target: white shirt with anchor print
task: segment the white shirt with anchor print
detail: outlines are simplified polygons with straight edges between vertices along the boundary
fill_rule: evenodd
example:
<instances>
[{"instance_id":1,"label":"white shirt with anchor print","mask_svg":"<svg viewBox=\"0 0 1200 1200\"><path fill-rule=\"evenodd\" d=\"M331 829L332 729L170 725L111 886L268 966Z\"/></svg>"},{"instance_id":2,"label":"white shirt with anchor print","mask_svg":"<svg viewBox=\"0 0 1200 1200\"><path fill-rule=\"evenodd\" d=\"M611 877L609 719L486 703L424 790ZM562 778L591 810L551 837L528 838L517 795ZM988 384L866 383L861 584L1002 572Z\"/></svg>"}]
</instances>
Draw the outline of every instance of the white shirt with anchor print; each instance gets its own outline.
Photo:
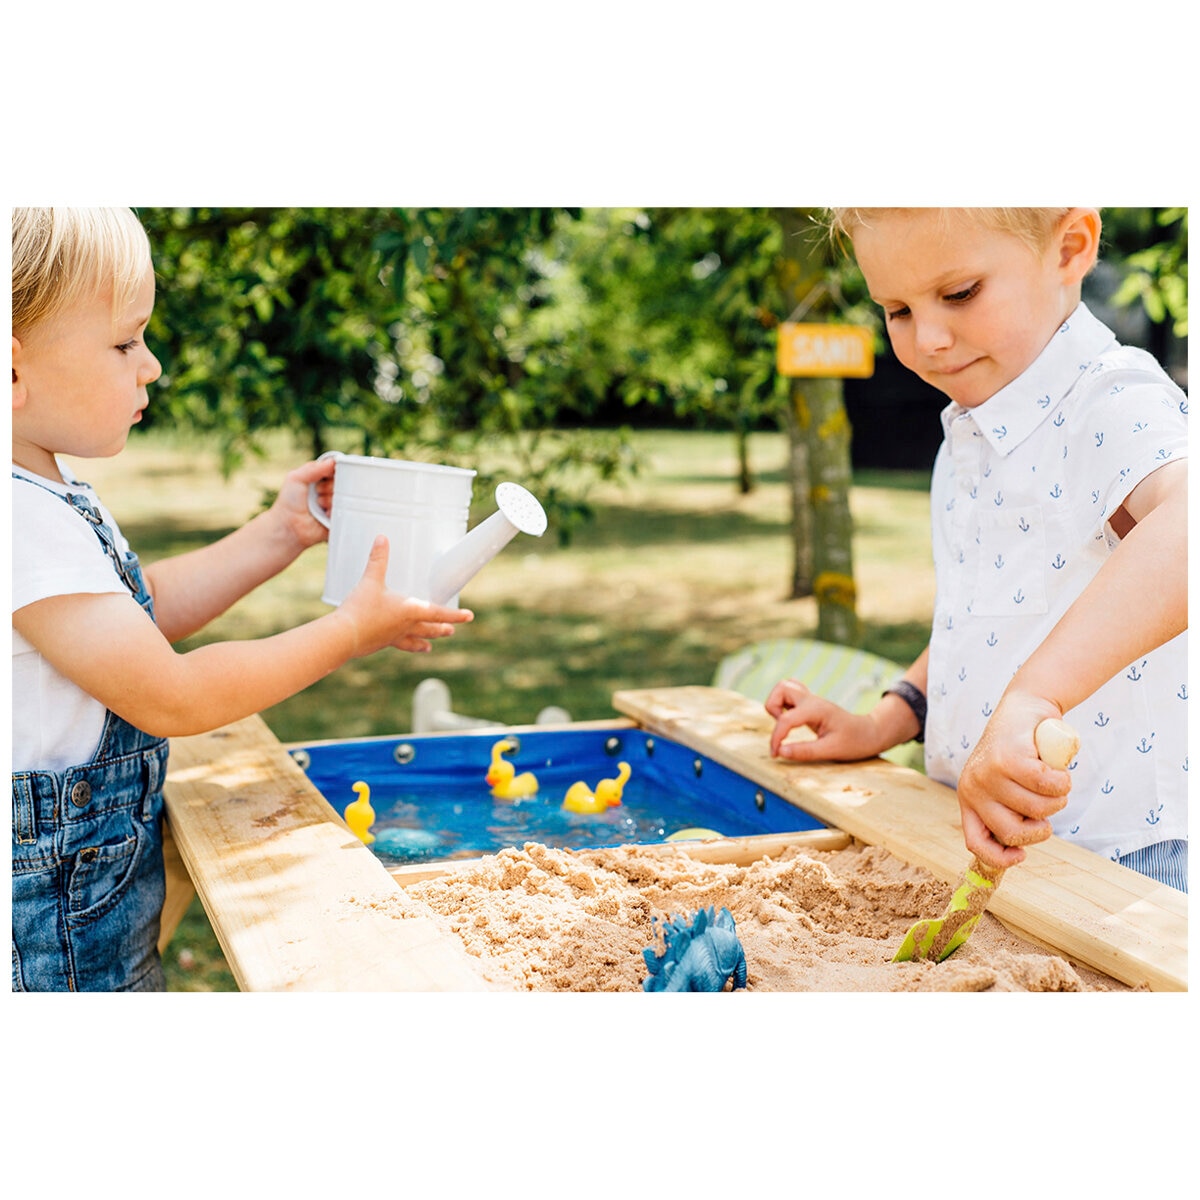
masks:
<instances>
[{"instance_id":1,"label":"white shirt with anchor print","mask_svg":"<svg viewBox=\"0 0 1200 1200\"><path fill-rule=\"evenodd\" d=\"M1081 304L1025 373L972 411L951 402L942 413L944 436L930 485L937 592L930 651L926 762L929 777L953 785L1009 681L1119 544L1107 521L1135 486L1163 464L1187 455L1187 398L1146 351L1119 345L1112 332ZM1187 632L1123 669L1065 717L1082 735L1068 805L1053 820L1056 835L1114 859L1150 844L1187 835Z\"/></svg>"}]
</instances>

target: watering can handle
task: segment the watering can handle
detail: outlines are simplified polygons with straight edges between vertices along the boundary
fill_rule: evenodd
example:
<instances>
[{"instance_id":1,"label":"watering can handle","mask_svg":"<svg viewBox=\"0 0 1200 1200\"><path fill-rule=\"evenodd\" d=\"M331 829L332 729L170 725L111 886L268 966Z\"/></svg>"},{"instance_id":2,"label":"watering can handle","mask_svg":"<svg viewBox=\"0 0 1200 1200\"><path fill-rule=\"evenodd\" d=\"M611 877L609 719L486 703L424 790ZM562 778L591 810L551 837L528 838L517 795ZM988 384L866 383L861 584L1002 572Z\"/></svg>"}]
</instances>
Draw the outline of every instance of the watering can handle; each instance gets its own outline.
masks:
<instances>
[{"instance_id":1,"label":"watering can handle","mask_svg":"<svg viewBox=\"0 0 1200 1200\"><path fill-rule=\"evenodd\" d=\"M317 492L317 486L314 482L308 486L307 504L310 514L327 529L331 529L331 522L330 517L326 515L319 502ZM330 458L339 459L345 456L340 451L332 450L319 455L318 462Z\"/></svg>"}]
</instances>

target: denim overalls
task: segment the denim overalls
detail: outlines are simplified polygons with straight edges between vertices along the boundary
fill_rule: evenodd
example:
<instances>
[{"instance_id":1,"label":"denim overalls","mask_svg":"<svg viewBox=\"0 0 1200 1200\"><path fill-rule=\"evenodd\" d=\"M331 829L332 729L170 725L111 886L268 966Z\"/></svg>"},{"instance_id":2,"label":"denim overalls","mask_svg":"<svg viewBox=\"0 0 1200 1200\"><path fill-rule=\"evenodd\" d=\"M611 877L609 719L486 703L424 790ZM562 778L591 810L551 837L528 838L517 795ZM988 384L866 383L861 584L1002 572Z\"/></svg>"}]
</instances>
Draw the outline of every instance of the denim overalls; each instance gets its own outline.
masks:
<instances>
[{"instance_id":1,"label":"denim overalls","mask_svg":"<svg viewBox=\"0 0 1200 1200\"><path fill-rule=\"evenodd\" d=\"M12 947L13 991L164 991L165 981L157 946L165 888L162 846L163 785L168 753L167 739L148 736L109 710L97 750L90 762L58 772L38 771L13 773ZM152 619L153 607L135 554L118 552L112 531L86 496L62 495L47 488L89 522L127 587Z\"/></svg>"}]
</instances>

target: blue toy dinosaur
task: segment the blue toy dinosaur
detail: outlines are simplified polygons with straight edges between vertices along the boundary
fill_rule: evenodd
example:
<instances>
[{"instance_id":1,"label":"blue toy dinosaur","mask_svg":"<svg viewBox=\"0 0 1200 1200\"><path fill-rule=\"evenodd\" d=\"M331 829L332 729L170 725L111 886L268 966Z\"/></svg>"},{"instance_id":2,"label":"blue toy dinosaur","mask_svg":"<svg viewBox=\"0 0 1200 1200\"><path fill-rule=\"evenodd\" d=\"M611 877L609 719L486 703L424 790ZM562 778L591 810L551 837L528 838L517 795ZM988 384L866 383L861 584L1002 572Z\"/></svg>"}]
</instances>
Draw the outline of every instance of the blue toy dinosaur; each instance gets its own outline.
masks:
<instances>
[{"instance_id":1,"label":"blue toy dinosaur","mask_svg":"<svg viewBox=\"0 0 1200 1200\"><path fill-rule=\"evenodd\" d=\"M661 922L665 952L659 956L652 947L643 950L643 955L650 974L643 982L643 991L702 991L721 992L732 976L734 990L747 987L747 967L744 953L736 933L735 922L728 908L723 908L716 916L712 906L697 912L690 923L681 915Z\"/></svg>"}]
</instances>

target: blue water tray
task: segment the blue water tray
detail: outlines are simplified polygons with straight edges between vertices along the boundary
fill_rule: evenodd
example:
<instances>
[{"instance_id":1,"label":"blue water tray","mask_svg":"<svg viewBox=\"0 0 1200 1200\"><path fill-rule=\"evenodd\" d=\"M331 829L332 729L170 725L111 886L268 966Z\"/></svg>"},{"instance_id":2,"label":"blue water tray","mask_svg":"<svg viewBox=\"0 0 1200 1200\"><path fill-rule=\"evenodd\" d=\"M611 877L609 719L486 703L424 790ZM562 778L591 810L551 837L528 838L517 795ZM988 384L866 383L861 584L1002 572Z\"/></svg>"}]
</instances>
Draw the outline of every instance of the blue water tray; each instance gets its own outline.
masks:
<instances>
[{"instance_id":1,"label":"blue water tray","mask_svg":"<svg viewBox=\"0 0 1200 1200\"><path fill-rule=\"evenodd\" d=\"M661 842L683 829L706 829L727 837L818 829L824 825L781 797L699 753L641 729L604 727L518 731L491 730L325 742L291 748L291 754L339 814L357 798L351 786L359 780L368 784L375 814L373 850L386 862L395 863L474 857L531 841L568 849ZM532 770L540 784L536 795L518 800L496 800L485 780L493 745L502 738L516 743L517 750L504 756L519 774ZM593 790L600 779L615 778L622 760L632 768L619 805L595 815L566 811L562 806L568 787L580 780Z\"/></svg>"}]
</instances>

